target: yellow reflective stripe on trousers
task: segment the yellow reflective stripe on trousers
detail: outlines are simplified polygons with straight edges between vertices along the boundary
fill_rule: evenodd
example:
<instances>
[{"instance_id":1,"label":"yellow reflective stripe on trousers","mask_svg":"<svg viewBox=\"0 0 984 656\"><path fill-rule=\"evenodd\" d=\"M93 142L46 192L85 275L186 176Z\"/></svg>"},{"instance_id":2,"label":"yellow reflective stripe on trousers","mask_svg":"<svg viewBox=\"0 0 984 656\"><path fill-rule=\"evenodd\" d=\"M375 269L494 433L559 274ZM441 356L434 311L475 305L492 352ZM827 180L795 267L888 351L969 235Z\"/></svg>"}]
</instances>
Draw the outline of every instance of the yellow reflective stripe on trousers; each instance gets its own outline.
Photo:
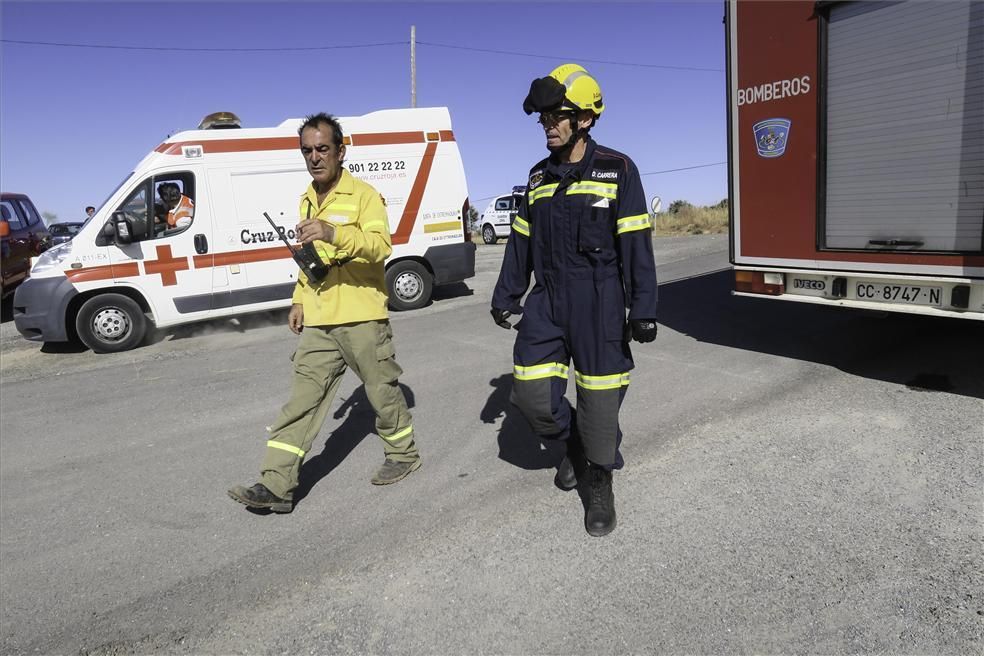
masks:
<instances>
[{"instance_id":1,"label":"yellow reflective stripe on trousers","mask_svg":"<svg viewBox=\"0 0 984 656\"><path fill-rule=\"evenodd\" d=\"M575 381L577 386L589 390L594 390L617 389L624 386L628 386L630 382L630 373L626 372L601 376L591 376L575 371Z\"/></svg>"},{"instance_id":2,"label":"yellow reflective stripe on trousers","mask_svg":"<svg viewBox=\"0 0 984 656\"><path fill-rule=\"evenodd\" d=\"M527 367L514 365L514 377L518 380L534 380L547 378L556 376L565 379L568 377L569 367L562 363L552 362Z\"/></svg>"},{"instance_id":3,"label":"yellow reflective stripe on trousers","mask_svg":"<svg viewBox=\"0 0 984 656\"><path fill-rule=\"evenodd\" d=\"M552 196L559 185L559 183L551 183L539 187L533 190L528 193L528 204L533 205L537 199Z\"/></svg>"},{"instance_id":4,"label":"yellow reflective stripe on trousers","mask_svg":"<svg viewBox=\"0 0 984 656\"><path fill-rule=\"evenodd\" d=\"M389 436L381 435L379 436L388 442L395 442L406 437L412 433L413 429L412 425Z\"/></svg>"},{"instance_id":5,"label":"yellow reflective stripe on trousers","mask_svg":"<svg viewBox=\"0 0 984 656\"><path fill-rule=\"evenodd\" d=\"M530 225L528 222L522 219L518 215L513 219L512 229L518 233L523 235L527 237L530 237L531 230Z\"/></svg>"},{"instance_id":6,"label":"yellow reflective stripe on trousers","mask_svg":"<svg viewBox=\"0 0 984 656\"><path fill-rule=\"evenodd\" d=\"M584 194L588 194L611 199L617 199L617 184L613 183L589 182L577 182L572 184L567 188L566 195Z\"/></svg>"},{"instance_id":7,"label":"yellow reflective stripe on trousers","mask_svg":"<svg viewBox=\"0 0 984 656\"><path fill-rule=\"evenodd\" d=\"M650 227L650 220L648 214L640 214L618 219L616 223L617 234L621 234L627 232L645 229Z\"/></svg>"},{"instance_id":8,"label":"yellow reflective stripe on trousers","mask_svg":"<svg viewBox=\"0 0 984 656\"><path fill-rule=\"evenodd\" d=\"M268 440L267 445L268 447L282 450L292 453L301 458L305 457L305 452L302 450L294 446L272 440Z\"/></svg>"}]
</instances>

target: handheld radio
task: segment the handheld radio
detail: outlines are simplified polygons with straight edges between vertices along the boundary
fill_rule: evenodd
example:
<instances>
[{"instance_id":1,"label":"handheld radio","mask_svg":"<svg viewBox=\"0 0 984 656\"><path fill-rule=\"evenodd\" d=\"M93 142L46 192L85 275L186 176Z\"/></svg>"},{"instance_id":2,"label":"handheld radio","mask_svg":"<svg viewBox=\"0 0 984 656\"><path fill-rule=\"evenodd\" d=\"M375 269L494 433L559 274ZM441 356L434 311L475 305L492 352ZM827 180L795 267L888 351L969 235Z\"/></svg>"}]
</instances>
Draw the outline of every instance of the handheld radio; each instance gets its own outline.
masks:
<instances>
[{"instance_id":1,"label":"handheld radio","mask_svg":"<svg viewBox=\"0 0 984 656\"><path fill-rule=\"evenodd\" d=\"M263 215L273 228L275 232L284 244L290 251L293 259L304 272L310 281L317 283L321 282L328 274L330 270L330 265L324 262L314 247L313 243L304 244L301 249L297 250L290 244L284 234L267 213L263 211Z\"/></svg>"}]
</instances>

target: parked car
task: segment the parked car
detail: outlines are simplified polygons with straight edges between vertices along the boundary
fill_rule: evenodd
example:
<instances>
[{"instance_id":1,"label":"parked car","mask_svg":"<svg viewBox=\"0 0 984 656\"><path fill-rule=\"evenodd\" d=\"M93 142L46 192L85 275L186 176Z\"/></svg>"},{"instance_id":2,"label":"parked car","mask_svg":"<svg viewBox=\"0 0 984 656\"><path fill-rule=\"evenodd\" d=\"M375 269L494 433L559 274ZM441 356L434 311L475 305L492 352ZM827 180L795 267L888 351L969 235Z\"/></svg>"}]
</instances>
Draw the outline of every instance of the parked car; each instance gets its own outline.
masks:
<instances>
[{"instance_id":1,"label":"parked car","mask_svg":"<svg viewBox=\"0 0 984 656\"><path fill-rule=\"evenodd\" d=\"M50 237L51 245L53 246L70 241L83 227L84 222L62 222L52 224L48 226L48 230Z\"/></svg>"},{"instance_id":2,"label":"parked car","mask_svg":"<svg viewBox=\"0 0 984 656\"><path fill-rule=\"evenodd\" d=\"M494 198L481 216L479 222L484 243L493 244L500 238L508 237L510 232L512 219L518 210L525 192L525 186L513 187L512 193Z\"/></svg>"},{"instance_id":3,"label":"parked car","mask_svg":"<svg viewBox=\"0 0 984 656\"><path fill-rule=\"evenodd\" d=\"M6 297L29 275L32 257L37 256L51 245L50 236L36 208L28 196L23 194L2 192L0 196L0 296Z\"/></svg>"}]
</instances>

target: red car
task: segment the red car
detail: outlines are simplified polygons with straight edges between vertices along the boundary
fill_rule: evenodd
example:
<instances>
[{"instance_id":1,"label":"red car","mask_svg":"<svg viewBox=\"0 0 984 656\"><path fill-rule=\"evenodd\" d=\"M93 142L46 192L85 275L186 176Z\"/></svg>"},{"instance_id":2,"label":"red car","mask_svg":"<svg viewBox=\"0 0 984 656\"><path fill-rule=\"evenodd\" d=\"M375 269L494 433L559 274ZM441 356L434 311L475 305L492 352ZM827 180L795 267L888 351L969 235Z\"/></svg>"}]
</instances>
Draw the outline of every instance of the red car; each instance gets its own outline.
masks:
<instances>
[{"instance_id":1,"label":"red car","mask_svg":"<svg viewBox=\"0 0 984 656\"><path fill-rule=\"evenodd\" d=\"M31 264L31 258L43 252L50 244L50 237L38 211L27 195L3 192L0 196L0 271L2 275L0 282L0 296L5 297L13 292L19 283L29 276Z\"/></svg>"}]
</instances>

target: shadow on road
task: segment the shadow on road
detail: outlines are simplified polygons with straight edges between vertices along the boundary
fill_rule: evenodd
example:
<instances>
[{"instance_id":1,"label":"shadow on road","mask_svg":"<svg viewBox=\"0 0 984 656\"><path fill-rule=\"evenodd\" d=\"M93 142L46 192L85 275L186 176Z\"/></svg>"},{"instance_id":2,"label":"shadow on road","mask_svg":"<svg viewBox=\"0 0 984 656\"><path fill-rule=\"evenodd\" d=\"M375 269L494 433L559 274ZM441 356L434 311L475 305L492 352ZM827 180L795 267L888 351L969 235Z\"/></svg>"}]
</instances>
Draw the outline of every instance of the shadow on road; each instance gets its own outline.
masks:
<instances>
[{"instance_id":1,"label":"shadow on road","mask_svg":"<svg viewBox=\"0 0 984 656\"><path fill-rule=\"evenodd\" d=\"M659 285L659 323L703 342L828 365L854 375L908 386L913 389L928 391L944 391L984 399L984 377L981 373L981 364L984 360L984 331L978 321L891 313L876 313L800 303L732 296L732 273L728 270Z\"/></svg>"},{"instance_id":2,"label":"shadow on road","mask_svg":"<svg viewBox=\"0 0 984 656\"><path fill-rule=\"evenodd\" d=\"M65 354L80 353L90 350L76 338L63 342L44 342L39 350L43 353L48 354Z\"/></svg>"},{"instance_id":3,"label":"shadow on road","mask_svg":"<svg viewBox=\"0 0 984 656\"><path fill-rule=\"evenodd\" d=\"M321 452L305 461L300 470L298 486L294 492L295 503L300 502L320 480L329 475L369 434L375 434L375 412L366 395L364 386L360 384L332 415L335 420L344 418L343 422L335 427L326 441ZM415 398L412 388L400 383L409 408L414 408Z\"/></svg>"},{"instance_id":4,"label":"shadow on road","mask_svg":"<svg viewBox=\"0 0 984 656\"><path fill-rule=\"evenodd\" d=\"M542 441L532 432L527 421L509 399L513 379L511 374L503 374L489 382L493 389L480 413L480 417L483 423L491 424L501 417L503 418L498 434L499 458L522 469L532 470L556 467L564 457L564 447L559 443L551 441Z\"/></svg>"},{"instance_id":5,"label":"shadow on road","mask_svg":"<svg viewBox=\"0 0 984 656\"><path fill-rule=\"evenodd\" d=\"M2 303L0 303L0 323L6 323L13 320L13 293L5 298L2 299Z\"/></svg>"},{"instance_id":6,"label":"shadow on road","mask_svg":"<svg viewBox=\"0 0 984 656\"><path fill-rule=\"evenodd\" d=\"M474 291L464 282L459 282L450 284L437 286L433 288L431 301L428 305L432 304L436 301L474 295Z\"/></svg>"}]
</instances>

